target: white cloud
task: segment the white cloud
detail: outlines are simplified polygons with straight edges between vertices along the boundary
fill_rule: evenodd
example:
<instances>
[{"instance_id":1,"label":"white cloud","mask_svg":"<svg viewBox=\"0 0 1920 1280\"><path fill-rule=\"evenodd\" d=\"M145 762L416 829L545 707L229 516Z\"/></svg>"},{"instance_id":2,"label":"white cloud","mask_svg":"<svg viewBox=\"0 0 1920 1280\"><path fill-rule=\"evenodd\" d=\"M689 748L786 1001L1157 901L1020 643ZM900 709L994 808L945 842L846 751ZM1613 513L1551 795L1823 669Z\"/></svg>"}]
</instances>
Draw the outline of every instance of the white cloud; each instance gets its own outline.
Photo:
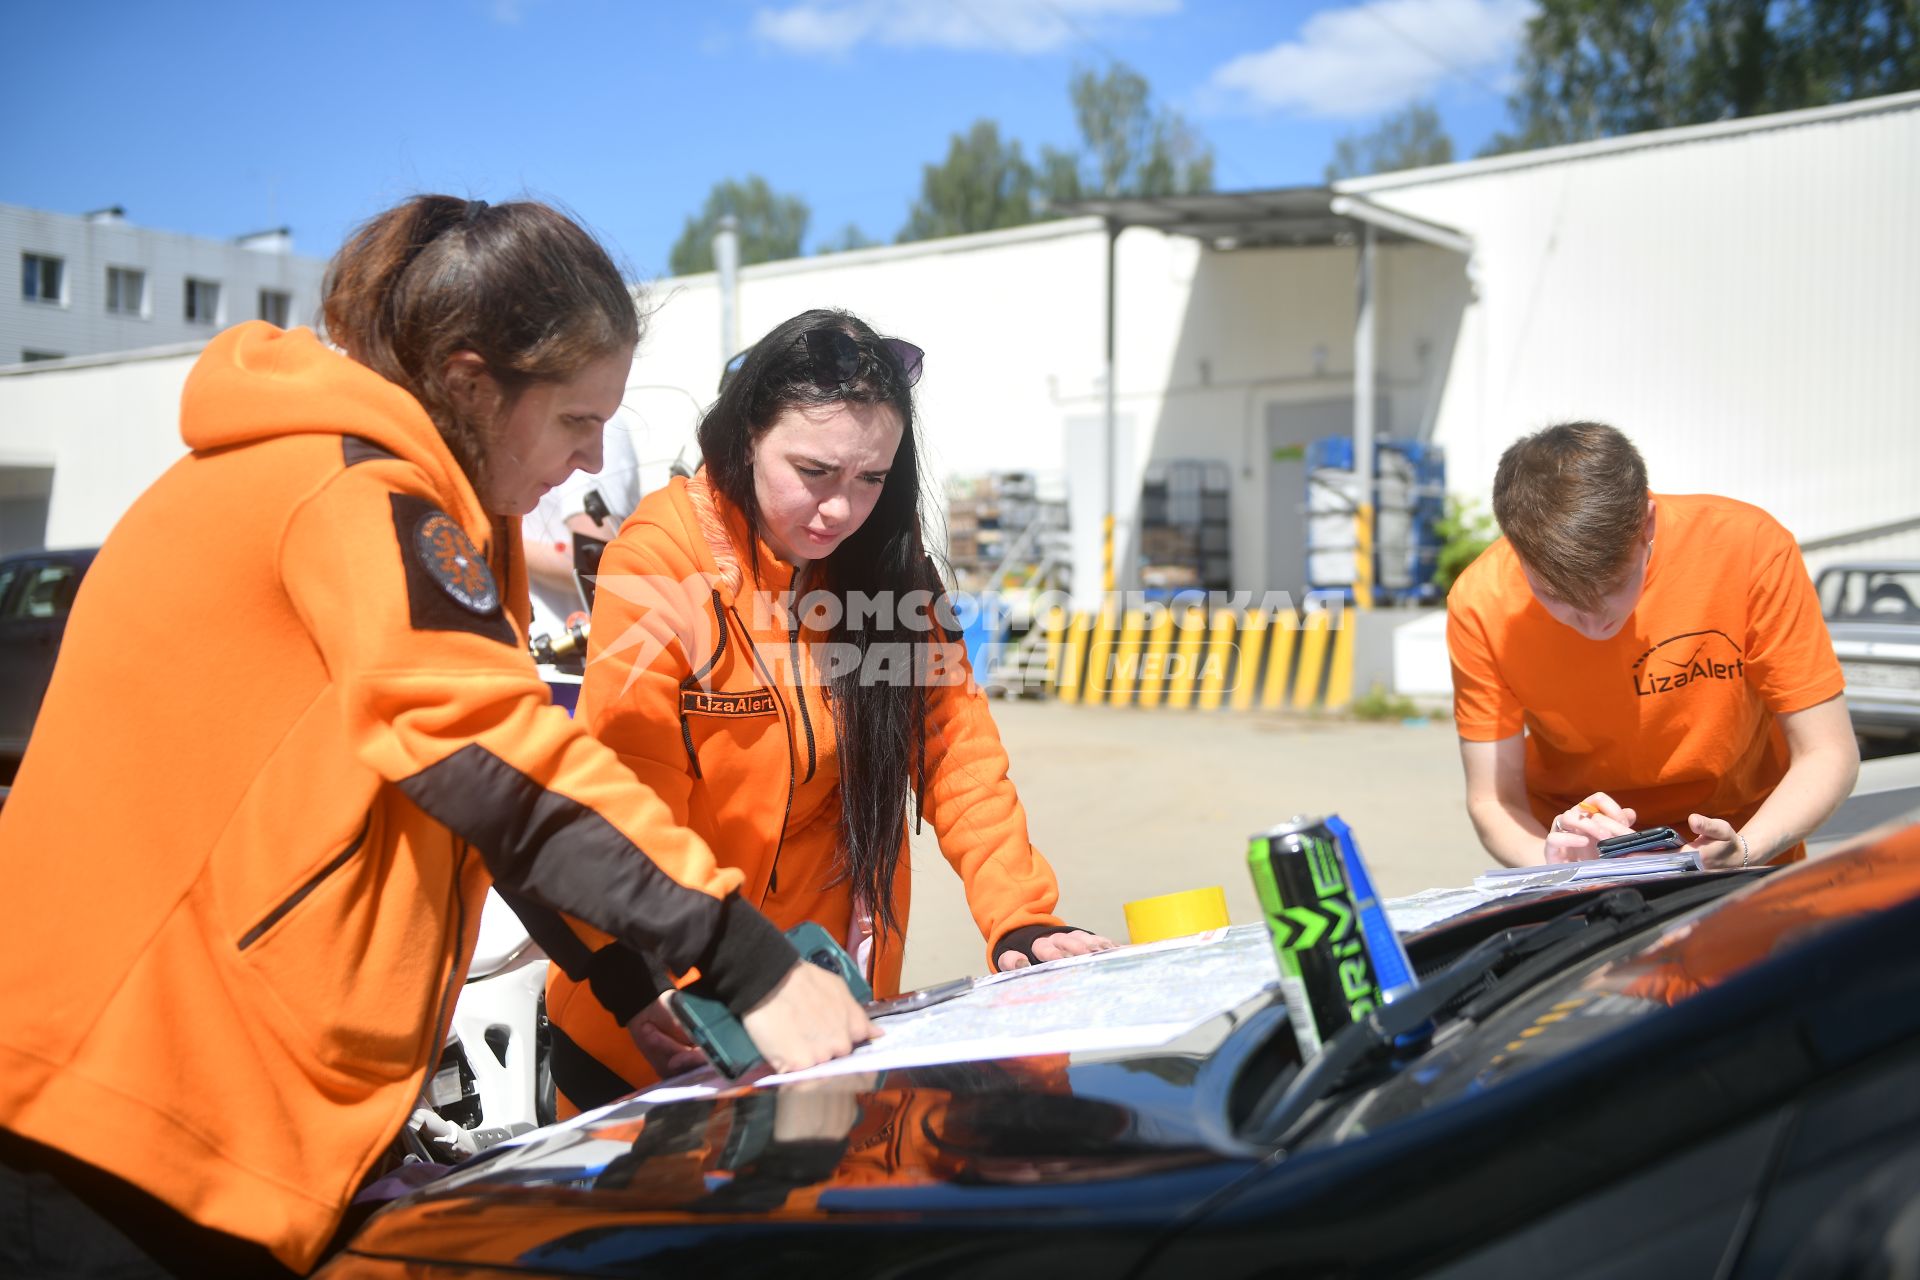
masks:
<instances>
[{"instance_id":1,"label":"white cloud","mask_svg":"<svg viewBox=\"0 0 1920 1280\"><path fill-rule=\"evenodd\" d=\"M1217 69L1201 94L1208 109L1253 112L1287 111L1325 117L1366 117L1431 94L1447 83L1502 84L1507 78L1525 22L1534 13L1534 0L1365 0L1360 5L1318 12L1302 26L1295 40L1236 58Z\"/></svg>"},{"instance_id":2,"label":"white cloud","mask_svg":"<svg viewBox=\"0 0 1920 1280\"><path fill-rule=\"evenodd\" d=\"M1164 16L1179 11L1182 0L1055 0L1044 7L1029 0L802 0L784 7L757 9L753 19L753 33L768 43L796 54L841 55L866 42L898 48L923 48L1032 54L1047 52L1074 43L1109 19Z\"/></svg>"}]
</instances>

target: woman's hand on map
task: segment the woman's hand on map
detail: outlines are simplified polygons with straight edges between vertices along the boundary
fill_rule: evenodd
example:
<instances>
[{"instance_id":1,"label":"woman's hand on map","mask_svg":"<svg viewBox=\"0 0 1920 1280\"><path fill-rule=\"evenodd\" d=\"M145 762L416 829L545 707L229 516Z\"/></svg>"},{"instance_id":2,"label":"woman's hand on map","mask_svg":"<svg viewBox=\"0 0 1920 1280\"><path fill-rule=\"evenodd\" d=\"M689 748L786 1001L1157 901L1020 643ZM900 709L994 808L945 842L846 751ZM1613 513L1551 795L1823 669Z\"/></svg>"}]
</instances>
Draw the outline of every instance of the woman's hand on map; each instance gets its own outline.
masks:
<instances>
[{"instance_id":1,"label":"woman's hand on map","mask_svg":"<svg viewBox=\"0 0 1920 1280\"><path fill-rule=\"evenodd\" d=\"M1729 821L1696 813L1689 815L1688 821L1692 836L1681 848L1698 852L1706 868L1736 868L1751 865L1751 857L1748 843L1735 829Z\"/></svg>"},{"instance_id":2,"label":"woman's hand on map","mask_svg":"<svg viewBox=\"0 0 1920 1280\"><path fill-rule=\"evenodd\" d=\"M1104 936L1081 931L1064 931L1038 937L1031 945L1034 959L1043 962L1074 955L1082 955L1113 948L1120 945ZM1024 968L1035 962L1018 950L1008 949L1000 953L997 959L997 968L1003 972Z\"/></svg>"}]
</instances>

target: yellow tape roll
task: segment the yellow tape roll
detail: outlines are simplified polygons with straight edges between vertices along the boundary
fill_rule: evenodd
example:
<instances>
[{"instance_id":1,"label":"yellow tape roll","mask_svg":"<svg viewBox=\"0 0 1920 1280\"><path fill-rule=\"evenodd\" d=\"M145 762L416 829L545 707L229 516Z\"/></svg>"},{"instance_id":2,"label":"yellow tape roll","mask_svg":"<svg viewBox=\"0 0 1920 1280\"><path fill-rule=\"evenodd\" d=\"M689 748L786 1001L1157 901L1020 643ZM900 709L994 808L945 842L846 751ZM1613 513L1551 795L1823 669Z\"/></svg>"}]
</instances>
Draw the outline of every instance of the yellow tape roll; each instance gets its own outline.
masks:
<instances>
[{"instance_id":1,"label":"yellow tape roll","mask_svg":"<svg viewBox=\"0 0 1920 1280\"><path fill-rule=\"evenodd\" d=\"M1222 886L1210 886L1126 903L1124 907L1130 942L1138 944L1185 936L1231 924Z\"/></svg>"}]
</instances>

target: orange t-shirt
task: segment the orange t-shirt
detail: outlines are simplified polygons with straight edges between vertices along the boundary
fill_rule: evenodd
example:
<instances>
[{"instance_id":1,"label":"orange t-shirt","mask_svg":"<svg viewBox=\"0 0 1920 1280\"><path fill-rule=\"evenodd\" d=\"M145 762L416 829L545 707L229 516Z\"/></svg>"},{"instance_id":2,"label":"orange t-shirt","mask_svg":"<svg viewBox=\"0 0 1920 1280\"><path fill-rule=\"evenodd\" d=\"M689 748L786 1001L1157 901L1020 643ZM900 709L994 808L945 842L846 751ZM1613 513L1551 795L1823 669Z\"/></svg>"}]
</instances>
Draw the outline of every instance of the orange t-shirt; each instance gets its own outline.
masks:
<instances>
[{"instance_id":1,"label":"orange t-shirt","mask_svg":"<svg viewBox=\"0 0 1920 1280\"><path fill-rule=\"evenodd\" d=\"M1626 625L1608 641L1590 641L1552 618L1533 597L1511 545L1501 538L1463 573L1449 597L1448 635L1458 733L1469 741L1496 741L1526 731L1526 784L1530 808L1543 824L1596 790L1635 810L1639 826L1670 825L1685 834L1690 812L1727 819L1739 828L1752 816L1786 771L1789 755L1775 716L1811 707L1842 693L1844 682L1808 573L1793 537L1764 511L1745 503L1709 495L1656 495L1655 535L1642 595Z\"/></svg>"}]
</instances>

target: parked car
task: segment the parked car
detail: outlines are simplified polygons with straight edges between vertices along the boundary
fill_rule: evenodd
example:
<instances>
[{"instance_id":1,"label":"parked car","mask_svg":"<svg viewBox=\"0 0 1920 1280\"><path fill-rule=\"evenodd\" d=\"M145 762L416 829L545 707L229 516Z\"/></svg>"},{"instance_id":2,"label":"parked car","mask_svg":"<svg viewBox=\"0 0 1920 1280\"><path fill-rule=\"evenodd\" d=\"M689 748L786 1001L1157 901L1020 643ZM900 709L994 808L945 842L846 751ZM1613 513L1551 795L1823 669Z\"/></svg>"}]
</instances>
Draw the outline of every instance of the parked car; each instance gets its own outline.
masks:
<instances>
[{"instance_id":1,"label":"parked car","mask_svg":"<svg viewBox=\"0 0 1920 1280\"><path fill-rule=\"evenodd\" d=\"M0 786L9 785L24 751L50 679L69 612L81 581L96 554L95 549L28 552L0 559Z\"/></svg>"},{"instance_id":2,"label":"parked car","mask_svg":"<svg viewBox=\"0 0 1920 1280\"><path fill-rule=\"evenodd\" d=\"M1815 584L1845 677L1848 707L1865 756L1920 749L1920 561L1839 564L1823 570Z\"/></svg>"},{"instance_id":3,"label":"parked car","mask_svg":"<svg viewBox=\"0 0 1920 1280\"><path fill-rule=\"evenodd\" d=\"M680 1277L1046 1275L1079 1277L1386 1276L1753 1276L1854 1274L1920 1213L1920 947L1920 823L1855 848L1785 869L1720 872L1527 892L1409 936L1420 988L1337 1036L1305 1067L1275 986L1242 998L1220 974L1226 941L1090 959L1087 971L1133 963L1148 993L1182 992L1203 1020L1159 1045L1046 1056L1001 1056L756 1085L691 1085L639 1096L489 1153L381 1211L320 1274L331 1280L432 1280L459 1275ZM975 989L949 1005L998 1000L1010 1027L1037 990L1026 975ZM1108 1027L1136 1012L1120 989L1077 1015L1088 1027Z\"/></svg>"}]
</instances>

